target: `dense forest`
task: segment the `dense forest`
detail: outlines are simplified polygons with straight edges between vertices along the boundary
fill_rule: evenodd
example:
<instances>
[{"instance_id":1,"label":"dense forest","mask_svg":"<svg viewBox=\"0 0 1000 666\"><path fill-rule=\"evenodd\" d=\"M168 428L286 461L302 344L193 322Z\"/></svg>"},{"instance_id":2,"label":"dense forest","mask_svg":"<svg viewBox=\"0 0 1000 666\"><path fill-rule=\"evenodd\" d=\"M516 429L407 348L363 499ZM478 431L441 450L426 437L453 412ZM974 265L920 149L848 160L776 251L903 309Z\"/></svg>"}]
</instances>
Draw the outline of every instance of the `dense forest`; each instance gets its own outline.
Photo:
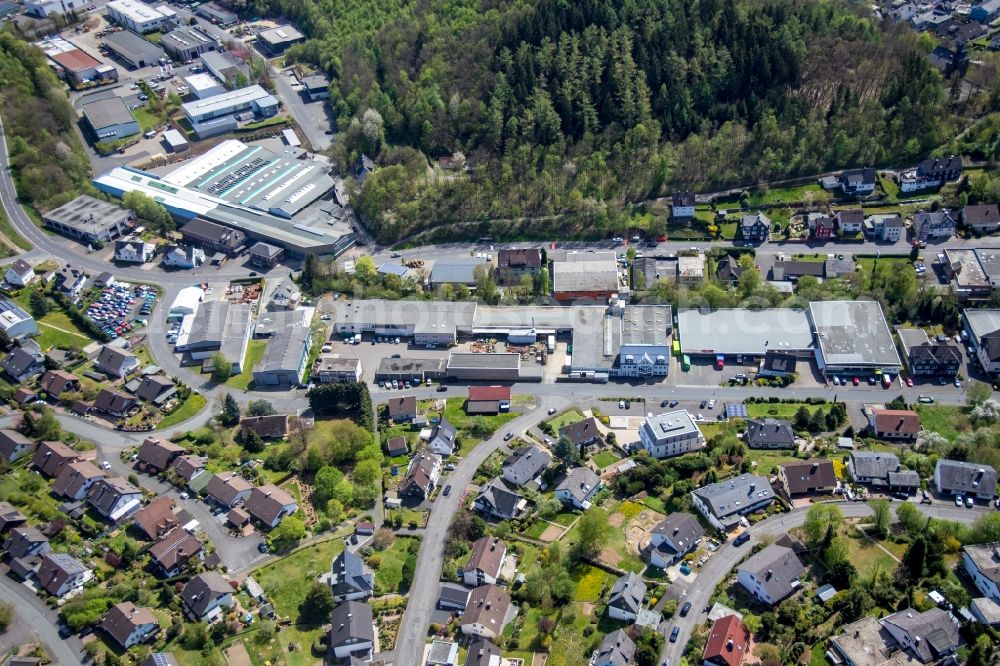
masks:
<instances>
[{"instance_id":1,"label":"dense forest","mask_svg":"<svg viewBox=\"0 0 1000 666\"><path fill-rule=\"evenodd\" d=\"M562 226L593 229L612 223L623 206L684 186L708 189L818 172L837 166L904 163L937 148L954 132L948 88L924 56L932 45L904 27L880 27L845 0L633 0L624 4L610 0L387 0L374 5L346 0L258 0L265 10L295 20L311 38L289 51L289 58L318 65L333 77L331 103L343 131L335 155L346 170L363 150L381 166L356 197L357 208L381 240L395 240L450 223L558 215ZM434 168L436 157L463 154L469 169L456 173Z\"/></svg>"}]
</instances>

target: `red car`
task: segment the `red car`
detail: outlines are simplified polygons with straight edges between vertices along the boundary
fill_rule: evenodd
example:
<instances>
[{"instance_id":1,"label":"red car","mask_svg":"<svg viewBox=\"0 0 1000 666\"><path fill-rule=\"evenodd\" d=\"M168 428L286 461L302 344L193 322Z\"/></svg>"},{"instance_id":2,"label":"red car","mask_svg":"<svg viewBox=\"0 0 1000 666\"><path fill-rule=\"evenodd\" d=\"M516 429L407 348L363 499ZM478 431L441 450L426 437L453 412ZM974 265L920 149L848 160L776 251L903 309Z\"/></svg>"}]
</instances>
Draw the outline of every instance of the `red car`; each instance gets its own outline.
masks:
<instances>
[{"instance_id":1,"label":"red car","mask_svg":"<svg viewBox=\"0 0 1000 666\"><path fill-rule=\"evenodd\" d=\"M908 387L912 387L913 385L913 380L911 377L907 377L905 380L906 384Z\"/></svg>"},{"instance_id":2,"label":"red car","mask_svg":"<svg viewBox=\"0 0 1000 666\"><path fill-rule=\"evenodd\" d=\"M860 382L858 377L854 377L853 380L853 382L854 386L858 386Z\"/></svg>"},{"instance_id":3,"label":"red car","mask_svg":"<svg viewBox=\"0 0 1000 666\"><path fill-rule=\"evenodd\" d=\"M660 235L656 237L656 241L659 242L664 242L668 239L666 235Z\"/></svg>"}]
</instances>

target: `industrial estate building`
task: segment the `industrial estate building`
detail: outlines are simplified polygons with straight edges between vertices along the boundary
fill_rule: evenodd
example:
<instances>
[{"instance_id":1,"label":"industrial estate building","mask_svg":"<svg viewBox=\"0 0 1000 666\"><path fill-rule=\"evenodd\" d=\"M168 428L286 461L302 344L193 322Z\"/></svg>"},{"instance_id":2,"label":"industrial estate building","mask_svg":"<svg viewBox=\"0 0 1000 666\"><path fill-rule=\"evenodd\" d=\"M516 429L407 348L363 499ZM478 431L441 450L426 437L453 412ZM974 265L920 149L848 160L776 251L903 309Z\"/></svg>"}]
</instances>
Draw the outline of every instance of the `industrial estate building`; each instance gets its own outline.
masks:
<instances>
[{"instance_id":1,"label":"industrial estate building","mask_svg":"<svg viewBox=\"0 0 1000 666\"><path fill-rule=\"evenodd\" d=\"M140 126L123 98L113 95L106 98L88 102L81 105L84 119L98 141L114 141L138 134L140 130Z\"/></svg>"},{"instance_id":2,"label":"industrial estate building","mask_svg":"<svg viewBox=\"0 0 1000 666\"><path fill-rule=\"evenodd\" d=\"M257 36L257 44L268 54L274 56L281 55L289 47L305 40L305 35L295 28L286 24L270 29L261 31Z\"/></svg>"},{"instance_id":3,"label":"industrial estate building","mask_svg":"<svg viewBox=\"0 0 1000 666\"><path fill-rule=\"evenodd\" d=\"M202 139L234 130L237 126L237 115L247 113L266 118L277 114L279 101L258 84L230 91L182 104L181 108L196 134Z\"/></svg>"},{"instance_id":4,"label":"industrial estate building","mask_svg":"<svg viewBox=\"0 0 1000 666\"><path fill-rule=\"evenodd\" d=\"M58 36L53 36L34 43L47 55L51 65L70 86L77 88L93 83L106 83L118 81L118 70L112 65L105 65L95 58L68 41Z\"/></svg>"},{"instance_id":5,"label":"industrial estate building","mask_svg":"<svg viewBox=\"0 0 1000 666\"><path fill-rule=\"evenodd\" d=\"M335 202L327 200L335 185L325 162L305 158L305 152L298 148L287 147L282 152L273 152L259 146L252 147L235 140L227 140L201 156L186 162L165 177L127 167L119 167L95 179L94 184L100 190L118 197L129 191L139 191L154 198L181 222L200 218L216 224L241 230L249 239L277 246L294 256L309 254L338 255L355 243L355 237L346 221L333 215L339 207Z\"/></svg>"},{"instance_id":6,"label":"industrial estate building","mask_svg":"<svg viewBox=\"0 0 1000 666\"><path fill-rule=\"evenodd\" d=\"M176 12L164 4L155 8L136 0L113 0L106 5L107 16L110 20L122 26L138 33L146 33L160 30L173 24L176 19Z\"/></svg>"},{"instance_id":7,"label":"industrial estate building","mask_svg":"<svg viewBox=\"0 0 1000 666\"><path fill-rule=\"evenodd\" d=\"M164 34L160 38L160 44L169 55L174 59L182 62L192 60L206 52L222 48L221 39L216 36L211 36L196 27L179 27Z\"/></svg>"},{"instance_id":8,"label":"industrial estate building","mask_svg":"<svg viewBox=\"0 0 1000 666\"><path fill-rule=\"evenodd\" d=\"M122 235L131 228L135 218L134 212L84 194L67 203L42 215L45 226L67 236L89 243L110 241Z\"/></svg>"},{"instance_id":9,"label":"industrial estate building","mask_svg":"<svg viewBox=\"0 0 1000 666\"><path fill-rule=\"evenodd\" d=\"M813 354L812 335L806 315L802 310L775 308L758 310L740 309L725 309L710 311L683 309L678 311L678 332L682 354L693 356L728 357L740 362L744 359L761 358L769 351L779 351L803 357Z\"/></svg>"},{"instance_id":10,"label":"industrial estate building","mask_svg":"<svg viewBox=\"0 0 1000 666\"><path fill-rule=\"evenodd\" d=\"M231 304L227 301L207 301L198 306L194 314L184 315L176 344L177 351L188 353L192 360L203 361L210 359L215 353L221 353L232 365L232 372L237 374L242 372L243 362L252 331L252 309L250 305L240 304Z\"/></svg>"},{"instance_id":11,"label":"industrial estate building","mask_svg":"<svg viewBox=\"0 0 1000 666\"><path fill-rule=\"evenodd\" d=\"M124 30L105 36L104 41L105 46L119 58L132 68L140 68L157 65L165 55L163 49L159 46L130 30Z\"/></svg>"},{"instance_id":12,"label":"industrial estate building","mask_svg":"<svg viewBox=\"0 0 1000 666\"><path fill-rule=\"evenodd\" d=\"M808 312L815 338L816 358L820 371L827 375L844 373L865 375L885 373L897 374L902 365L880 305L877 301L824 301L810 303Z\"/></svg>"}]
</instances>

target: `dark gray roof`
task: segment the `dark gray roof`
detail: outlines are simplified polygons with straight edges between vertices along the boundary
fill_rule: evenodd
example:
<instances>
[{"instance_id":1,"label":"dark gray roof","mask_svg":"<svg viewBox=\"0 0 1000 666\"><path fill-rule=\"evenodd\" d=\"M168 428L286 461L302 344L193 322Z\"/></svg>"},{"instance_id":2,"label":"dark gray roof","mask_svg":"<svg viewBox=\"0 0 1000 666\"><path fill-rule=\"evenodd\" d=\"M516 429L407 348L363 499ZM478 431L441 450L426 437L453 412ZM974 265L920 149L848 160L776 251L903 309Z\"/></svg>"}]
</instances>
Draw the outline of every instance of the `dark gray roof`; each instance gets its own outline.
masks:
<instances>
[{"instance_id":1,"label":"dark gray roof","mask_svg":"<svg viewBox=\"0 0 1000 666\"><path fill-rule=\"evenodd\" d=\"M592 440L596 437L600 437L600 432L597 426L597 420L593 417L588 417L579 421L565 425L559 429L559 438L566 437L569 441L575 445Z\"/></svg>"},{"instance_id":2,"label":"dark gray roof","mask_svg":"<svg viewBox=\"0 0 1000 666\"><path fill-rule=\"evenodd\" d=\"M145 39L131 30L124 30L107 35L103 39L112 49L122 54L129 59L134 61L143 60L149 65L156 62L159 58L164 57L164 52L161 47Z\"/></svg>"},{"instance_id":3,"label":"dark gray roof","mask_svg":"<svg viewBox=\"0 0 1000 666\"><path fill-rule=\"evenodd\" d=\"M618 578L612 588L607 606L618 608L631 613L637 614L642 607L646 589L646 585L637 574L630 572Z\"/></svg>"},{"instance_id":4,"label":"dark gray roof","mask_svg":"<svg viewBox=\"0 0 1000 666\"><path fill-rule=\"evenodd\" d=\"M772 601L776 602L792 593L794 589L793 584L807 570L792 550L784 546L772 544L756 554L739 567L739 571L748 571L756 578L767 591Z\"/></svg>"},{"instance_id":5,"label":"dark gray roof","mask_svg":"<svg viewBox=\"0 0 1000 666\"><path fill-rule=\"evenodd\" d=\"M795 373L797 360L795 355L774 351L766 351L762 369L778 373Z\"/></svg>"},{"instance_id":6,"label":"dark gray roof","mask_svg":"<svg viewBox=\"0 0 1000 666\"><path fill-rule=\"evenodd\" d=\"M136 121L131 111L122 97L116 96L112 96L87 103L82 106L83 113L95 130L99 130L113 125L130 123Z\"/></svg>"},{"instance_id":7,"label":"dark gray roof","mask_svg":"<svg viewBox=\"0 0 1000 666\"><path fill-rule=\"evenodd\" d=\"M438 598L440 603L444 603L451 606L461 607L463 610L466 605L468 600L470 590L460 585L451 583L443 583Z\"/></svg>"},{"instance_id":8,"label":"dark gray roof","mask_svg":"<svg viewBox=\"0 0 1000 666\"><path fill-rule=\"evenodd\" d=\"M353 553L345 550L333 560L331 584L334 596L347 595L357 593L364 593L370 595L373 591L374 575L367 570L362 559Z\"/></svg>"},{"instance_id":9,"label":"dark gray roof","mask_svg":"<svg viewBox=\"0 0 1000 666\"><path fill-rule=\"evenodd\" d=\"M990 544L968 545L963 548L963 552L972 562L981 575L1000 586L1000 545L994 543Z\"/></svg>"},{"instance_id":10,"label":"dark gray roof","mask_svg":"<svg viewBox=\"0 0 1000 666\"><path fill-rule=\"evenodd\" d=\"M895 454L883 452L852 452L851 457L851 465L856 477L887 479L889 472L899 470L900 466L898 458Z\"/></svg>"},{"instance_id":11,"label":"dark gray roof","mask_svg":"<svg viewBox=\"0 0 1000 666\"><path fill-rule=\"evenodd\" d=\"M897 487L919 487L920 483L920 476L916 471L910 470L901 470L894 472L889 472L888 477L888 482L890 486Z\"/></svg>"},{"instance_id":12,"label":"dark gray roof","mask_svg":"<svg viewBox=\"0 0 1000 666\"><path fill-rule=\"evenodd\" d=\"M565 490L579 503L585 502L593 492L601 483L600 477L590 469L586 467L575 467L568 472L565 478L558 486L556 490Z\"/></svg>"},{"instance_id":13,"label":"dark gray roof","mask_svg":"<svg viewBox=\"0 0 1000 666\"><path fill-rule=\"evenodd\" d=\"M596 653L596 657L593 666L629 666L633 661L636 645L623 629L618 629L604 637Z\"/></svg>"},{"instance_id":14,"label":"dark gray roof","mask_svg":"<svg viewBox=\"0 0 1000 666\"><path fill-rule=\"evenodd\" d=\"M938 460L934 478L940 479L941 488L952 492L956 491L978 493L987 492L996 494L997 476L996 470L989 465L951 460Z\"/></svg>"},{"instance_id":15,"label":"dark gray roof","mask_svg":"<svg viewBox=\"0 0 1000 666\"><path fill-rule=\"evenodd\" d=\"M349 645L353 643L374 642L373 615L371 605L358 601L346 601L337 605L332 612L329 645L335 647Z\"/></svg>"},{"instance_id":16,"label":"dark gray roof","mask_svg":"<svg viewBox=\"0 0 1000 666\"><path fill-rule=\"evenodd\" d=\"M882 625L894 625L907 634L913 643L911 650L924 663L932 662L955 651L962 642L960 637L958 624L949 613L939 608L932 608L920 614L912 609L904 610L883 618Z\"/></svg>"},{"instance_id":17,"label":"dark gray roof","mask_svg":"<svg viewBox=\"0 0 1000 666\"><path fill-rule=\"evenodd\" d=\"M500 656L501 652L499 648L488 639L479 639L470 644L464 666L490 666L490 660L491 656Z\"/></svg>"},{"instance_id":18,"label":"dark gray roof","mask_svg":"<svg viewBox=\"0 0 1000 666\"><path fill-rule=\"evenodd\" d=\"M769 482L760 476L749 474L745 474L732 478L697 489L692 493L708 506L711 511L718 519L745 511L748 507L770 499L774 500L774 492Z\"/></svg>"},{"instance_id":19,"label":"dark gray roof","mask_svg":"<svg viewBox=\"0 0 1000 666\"><path fill-rule=\"evenodd\" d=\"M664 536L673 546L665 548L676 553L685 550L695 541L701 538L704 534L704 529L693 514L685 512L676 512L669 515L653 528L652 533Z\"/></svg>"},{"instance_id":20,"label":"dark gray roof","mask_svg":"<svg viewBox=\"0 0 1000 666\"><path fill-rule=\"evenodd\" d=\"M550 463L552 458L550 454L537 445L524 445L515 450L503 463L503 472L511 478L507 479L518 485L523 485L534 478Z\"/></svg>"},{"instance_id":21,"label":"dark gray roof","mask_svg":"<svg viewBox=\"0 0 1000 666\"><path fill-rule=\"evenodd\" d=\"M747 428L747 443L750 448L761 447L772 447L778 445L789 448L795 448L795 437L791 422L784 420L765 418L763 419L750 419L746 420Z\"/></svg>"},{"instance_id":22,"label":"dark gray roof","mask_svg":"<svg viewBox=\"0 0 1000 666\"><path fill-rule=\"evenodd\" d=\"M233 589L227 581L219 574L213 571L208 571L193 577L185 586L181 592L181 596L187 606L198 617L202 616L212 600L217 597L232 593Z\"/></svg>"},{"instance_id":23,"label":"dark gray roof","mask_svg":"<svg viewBox=\"0 0 1000 666\"><path fill-rule=\"evenodd\" d=\"M499 479L494 479L481 488L477 497L477 501L483 501L488 505L494 508L500 513L504 515L513 515L517 505L522 499L520 495L506 489L503 484Z\"/></svg>"}]
</instances>

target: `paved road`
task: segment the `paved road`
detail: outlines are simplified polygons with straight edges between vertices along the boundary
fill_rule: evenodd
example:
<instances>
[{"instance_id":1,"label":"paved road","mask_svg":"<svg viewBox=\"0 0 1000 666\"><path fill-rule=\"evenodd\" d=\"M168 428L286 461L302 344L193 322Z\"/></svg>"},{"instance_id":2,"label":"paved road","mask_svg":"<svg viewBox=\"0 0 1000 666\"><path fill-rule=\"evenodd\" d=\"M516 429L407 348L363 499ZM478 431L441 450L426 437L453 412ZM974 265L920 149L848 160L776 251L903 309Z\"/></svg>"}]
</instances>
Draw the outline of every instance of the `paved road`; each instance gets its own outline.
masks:
<instances>
[{"instance_id":1,"label":"paved road","mask_svg":"<svg viewBox=\"0 0 1000 666\"><path fill-rule=\"evenodd\" d=\"M328 135L318 126L311 112L307 107L299 91L293 88L287 75L281 70L271 66L272 76L278 95L297 122L299 128L305 135L309 143L315 151L323 151L331 145L332 136ZM320 104L321 108L325 108L325 103L320 102L315 104Z\"/></svg>"},{"instance_id":2,"label":"paved road","mask_svg":"<svg viewBox=\"0 0 1000 666\"><path fill-rule=\"evenodd\" d=\"M692 603L692 611L684 619L678 615L668 624L664 625L664 633L668 636L673 627L679 627L680 631L677 643L666 641L661 658L677 665L694 628L708 619L705 609L719 582L729 575L734 566L765 536L772 540L803 523L808 508L800 508L787 513L777 515L753 525L751 542L735 548L731 542L724 544L708 561L699 572L694 584L689 588L687 596L681 600ZM939 503L931 506L916 504L922 513L932 517L965 522L970 521L970 514L978 515L990 511L985 507L980 507L972 511ZM852 503L842 502L838 503L846 517L860 517L868 515L872 512L866 503Z\"/></svg>"},{"instance_id":3,"label":"paved road","mask_svg":"<svg viewBox=\"0 0 1000 666\"><path fill-rule=\"evenodd\" d=\"M471 482L476 471L488 456L504 444L503 432L498 432L490 439L475 447L442 482L453 486L450 496L439 494L433 505L419 553L412 585L408 595L408 602L402 619L395 650L395 663L400 665L420 663L431 615L436 605L437 594L443 562L443 555L447 532L453 517L462 504L464 490ZM517 433L525 430L544 418L549 407L564 408L570 401L544 397L537 403L535 408L509 423L507 430Z\"/></svg>"},{"instance_id":4,"label":"paved road","mask_svg":"<svg viewBox=\"0 0 1000 666\"><path fill-rule=\"evenodd\" d=\"M75 637L63 639L58 636L56 625L58 618L57 612L49 608L25 586L4 575L0 575L0 600L14 605L17 618L31 627L35 636L43 643L54 664L71 666L84 663L80 640Z\"/></svg>"}]
</instances>

